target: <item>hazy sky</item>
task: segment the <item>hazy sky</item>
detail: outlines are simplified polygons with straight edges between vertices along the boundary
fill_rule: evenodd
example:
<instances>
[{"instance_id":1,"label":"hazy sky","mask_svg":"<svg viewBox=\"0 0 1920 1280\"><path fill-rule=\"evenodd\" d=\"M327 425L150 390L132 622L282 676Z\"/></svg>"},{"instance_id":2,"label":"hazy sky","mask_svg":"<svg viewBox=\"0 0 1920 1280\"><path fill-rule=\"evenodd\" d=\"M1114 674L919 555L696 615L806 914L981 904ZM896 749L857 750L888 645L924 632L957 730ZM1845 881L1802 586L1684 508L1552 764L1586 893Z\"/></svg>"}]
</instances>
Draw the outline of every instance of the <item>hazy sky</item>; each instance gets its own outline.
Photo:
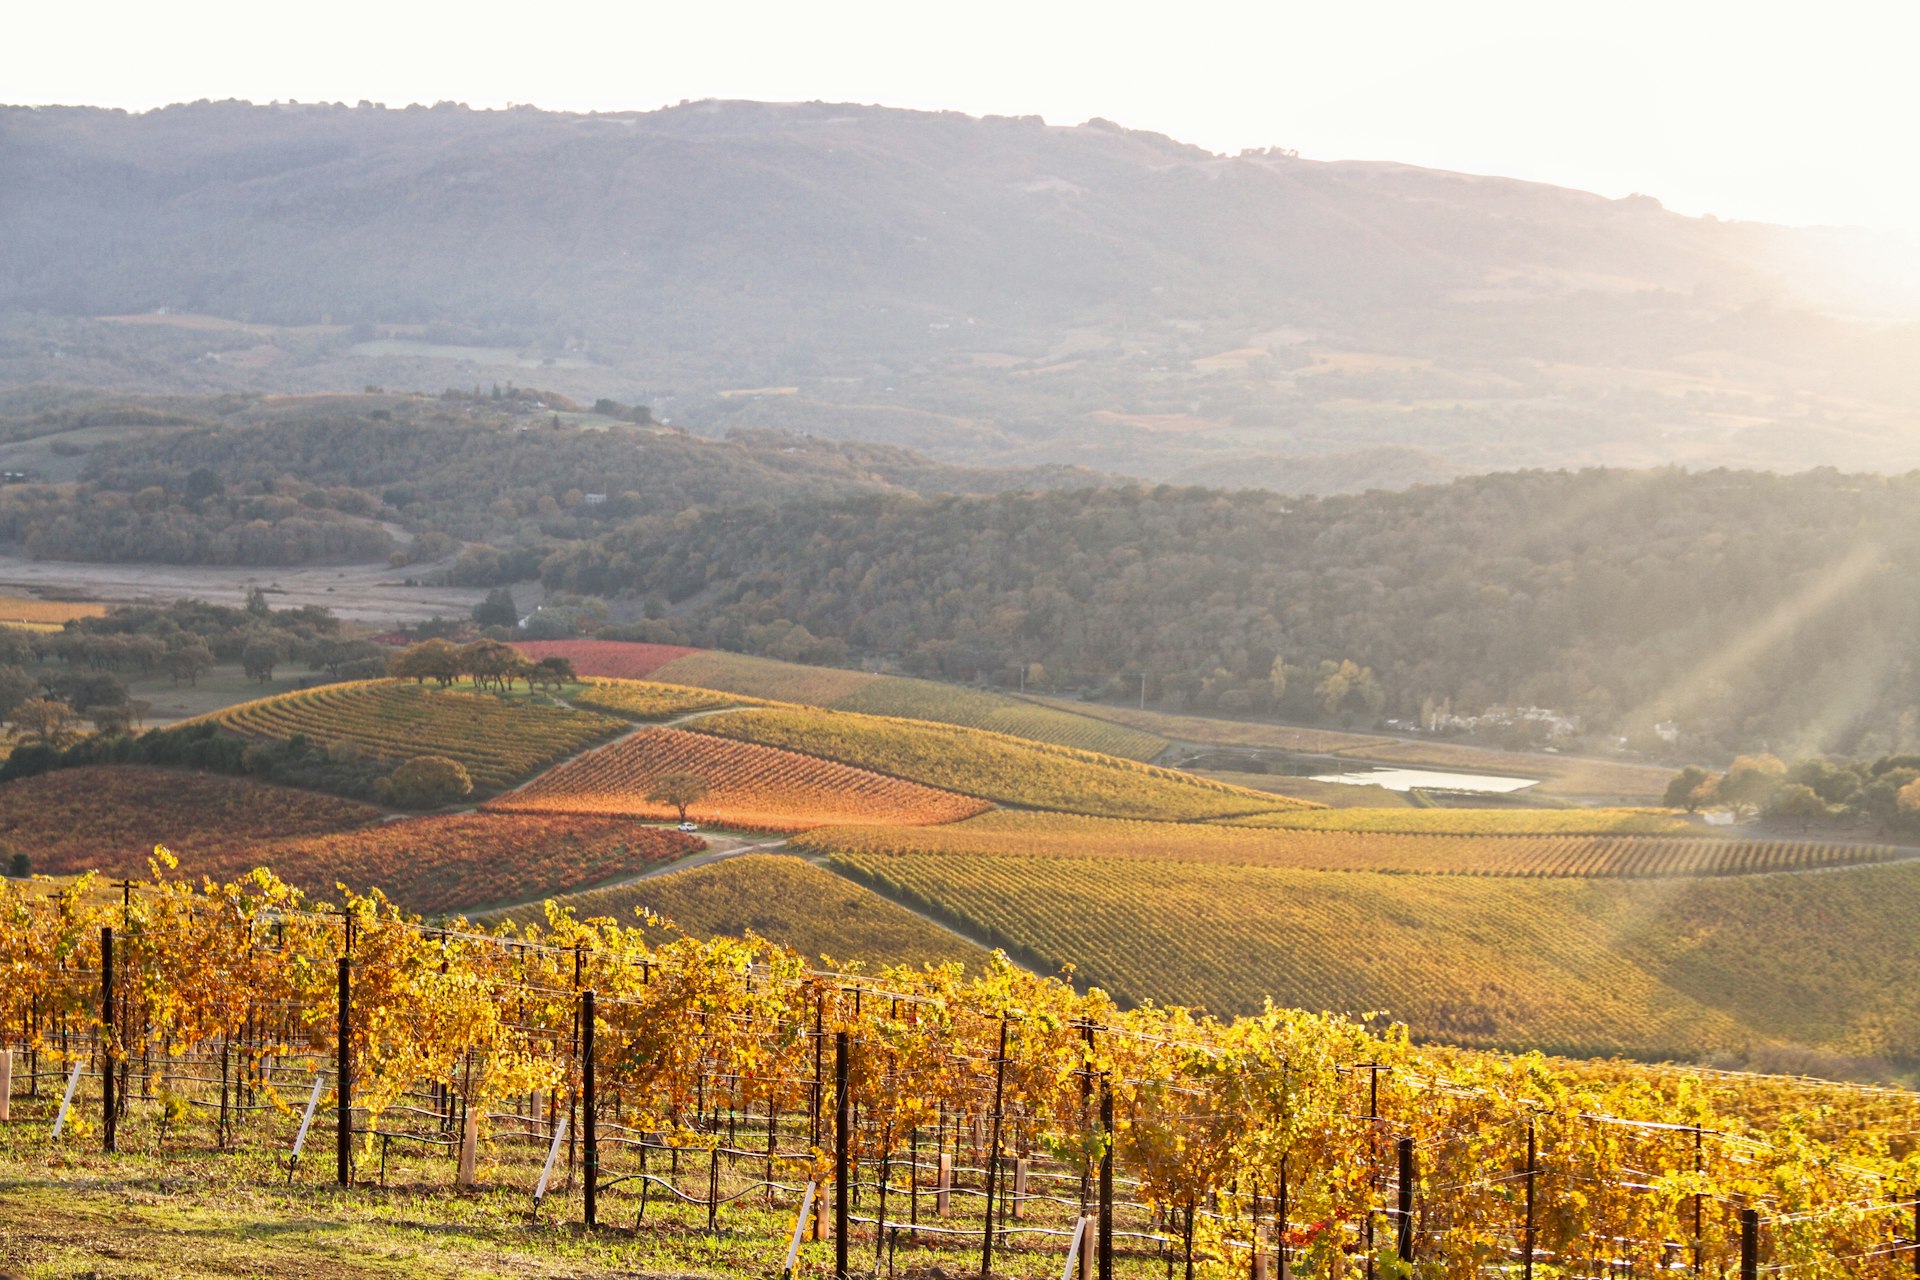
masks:
<instances>
[{"instance_id":1,"label":"hazy sky","mask_svg":"<svg viewBox=\"0 0 1920 1280\"><path fill-rule=\"evenodd\" d=\"M638 109L707 97L852 101L977 113L1036 114L1070 125L1096 114L1222 151L1276 144L1312 157L1384 159L1543 180L1615 195L1643 191L1684 212L1795 223L1848 223L1920 232L1920 189L1910 128L1920 117L1920 78L1912 69L1920 10L1911 0L1833 0L1795 5L1580 0L1256 3L1007 0L769 3L502 4L486 0L341 0L298 6L215 0L15 5L0 101L90 103L138 109L201 97L257 100L518 103L565 109Z\"/></svg>"}]
</instances>

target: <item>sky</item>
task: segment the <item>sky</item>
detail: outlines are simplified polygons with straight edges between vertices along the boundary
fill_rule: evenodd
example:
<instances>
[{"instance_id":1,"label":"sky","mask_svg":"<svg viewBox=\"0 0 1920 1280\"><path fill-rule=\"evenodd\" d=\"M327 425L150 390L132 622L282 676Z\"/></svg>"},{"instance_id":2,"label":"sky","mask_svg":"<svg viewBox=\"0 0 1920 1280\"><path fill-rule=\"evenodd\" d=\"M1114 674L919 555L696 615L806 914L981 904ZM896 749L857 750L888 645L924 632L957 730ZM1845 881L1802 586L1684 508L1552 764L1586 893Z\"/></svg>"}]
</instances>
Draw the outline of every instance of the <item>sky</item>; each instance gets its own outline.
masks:
<instances>
[{"instance_id":1,"label":"sky","mask_svg":"<svg viewBox=\"0 0 1920 1280\"><path fill-rule=\"evenodd\" d=\"M1910 70L1920 11L1910 0L1824 0L1819 4L1557 0L1315 0L1314 4L1049 0L728 2L503 4L490 0L333 0L325 5L265 5L256 0L79 1L16 7L6 20L13 54L0 74L0 102L104 105L136 110L198 99L523 104L566 110L635 110L706 98L844 101L983 114L1038 114L1059 125L1099 116L1227 153L1250 147L1290 146L1309 158L1386 160L1545 181L1615 196L1645 192L1679 212L1801 225L1852 225L1920 233L1920 172L1911 163L1911 124L1920 118L1920 78Z\"/></svg>"}]
</instances>

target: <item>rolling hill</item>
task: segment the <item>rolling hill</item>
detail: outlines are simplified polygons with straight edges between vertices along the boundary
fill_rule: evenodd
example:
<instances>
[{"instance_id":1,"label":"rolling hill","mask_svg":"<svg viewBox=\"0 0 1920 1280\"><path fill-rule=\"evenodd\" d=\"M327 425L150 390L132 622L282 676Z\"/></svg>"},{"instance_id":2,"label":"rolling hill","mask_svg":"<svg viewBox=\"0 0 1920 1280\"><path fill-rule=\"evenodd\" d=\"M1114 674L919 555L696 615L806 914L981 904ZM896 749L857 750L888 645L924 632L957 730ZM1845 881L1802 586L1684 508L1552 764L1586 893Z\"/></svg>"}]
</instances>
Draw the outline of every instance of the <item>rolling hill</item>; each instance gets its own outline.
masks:
<instances>
[{"instance_id":1,"label":"rolling hill","mask_svg":"<svg viewBox=\"0 0 1920 1280\"><path fill-rule=\"evenodd\" d=\"M1076 126L853 106L706 101L644 114L201 103L140 114L73 108L10 108L0 115L0 169L10 177L0 216L0 380L179 389L308 391L534 381L580 397L653 402L676 421L710 433L755 426L908 445L951 460L1079 463L1148 477L1328 492L1512 465L1684 463L1909 468L1920 458L1903 425L1915 398L1912 331L1851 317L1907 306L1868 272L1841 278L1817 265L1874 252L1846 236L1673 216L1656 203L1384 163L1316 163L1274 149L1228 157L1098 119Z\"/></svg>"}]
</instances>

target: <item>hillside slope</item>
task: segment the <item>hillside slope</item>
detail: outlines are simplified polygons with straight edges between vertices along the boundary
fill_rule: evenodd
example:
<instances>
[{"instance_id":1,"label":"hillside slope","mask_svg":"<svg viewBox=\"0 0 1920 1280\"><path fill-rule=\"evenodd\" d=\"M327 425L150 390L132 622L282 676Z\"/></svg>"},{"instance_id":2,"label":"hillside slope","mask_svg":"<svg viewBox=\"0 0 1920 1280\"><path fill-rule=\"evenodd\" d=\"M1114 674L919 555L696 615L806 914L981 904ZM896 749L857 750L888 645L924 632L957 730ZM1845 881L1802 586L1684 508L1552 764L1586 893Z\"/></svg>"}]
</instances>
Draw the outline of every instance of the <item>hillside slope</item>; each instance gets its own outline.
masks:
<instances>
[{"instance_id":1,"label":"hillside slope","mask_svg":"<svg viewBox=\"0 0 1920 1280\"><path fill-rule=\"evenodd\" d=\"M1505 464L1698 462L1912 467L1920 455L1898 428L1915 399L1912 332L1823 315L1889 301L1806 265L1838 257L1834 236L1667 214L1657 203L1389 164L1315 163L1273 151L1229 157L1100 121L1063 129L1031 117L986 119L832 104L701 102L656 112L603 115L201 103L137 115L72 107L0 111L0 378L126 384L132 375L182 388L340 389L369 383L430 389L520 377L584 396L648 397L699 430L759 425L912 445L952 459L1081 462L1158 478L1326 491L1433 478Z\"/></svg>"}]
</instances>

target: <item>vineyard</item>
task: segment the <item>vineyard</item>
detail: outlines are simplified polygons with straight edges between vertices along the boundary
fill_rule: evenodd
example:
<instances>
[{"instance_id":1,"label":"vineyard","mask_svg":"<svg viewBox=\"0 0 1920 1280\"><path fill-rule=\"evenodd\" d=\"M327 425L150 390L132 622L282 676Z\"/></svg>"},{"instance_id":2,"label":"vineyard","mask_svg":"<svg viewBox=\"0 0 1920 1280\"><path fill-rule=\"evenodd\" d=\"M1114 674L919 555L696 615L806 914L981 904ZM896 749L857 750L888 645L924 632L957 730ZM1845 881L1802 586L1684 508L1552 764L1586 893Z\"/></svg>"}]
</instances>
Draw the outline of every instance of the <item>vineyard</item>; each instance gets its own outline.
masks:
<instances>
[{"instance_id":1,"label":"vineyard","mask_svg":"<svg viewBox=\"0 0 1920 1280\"><path fill-rule=\"evenodd\" d=\"M832 709L870 715L946 723L1133 760L1152 760L1168 747L1165 738L1044 704L984 691L923 680L884 676L833 702Z\"/></svg>"},{"instance_id":2,"label":"vineyard","mask_svg":"<svg viewBox=\"0 0 1920 1280\"><path fill-rule=\"evenodd\" d=\"M1409 807L1411 803L1405 793L1391 791L1377 785L1322 782L1310 777L1281 774L1269 774L1209 769L1195 769L1197 774L1234 786L1269 792L1334 808L1352 807L1374 809Z\"/></svg>"},{"instance_id":3,"label":"vineyard","mask_svg":"<svg viewBox=\"0 0 1920 1280\"><path fill-rule=\"evenodd\" d=\"M231 879L260 864L313 896L330 896L338 882L362 893L378 887L409 910L438 914L565 893L636 873L705 848L699 838L615 819L572 818L531 814L502 815L465 813L410 819L350 832L279 841L182 864L185 869Z\"/></svg>"},{"instance_id":4,"label":"vineyard","mask_svg":"<svg viewBox=\"0 0 1920 1280\"><path fill-rule=\"evenodd\" d=\"M956 725L1137 760L1152 760L1168 743L1157 735L1040 702L932 681L810 666L714 650L678 650L665 646L586 641L558 641L516 646L532 657L567 656L581 675L661 680L747 698Z\"/></svg>"},{"instance_id":5,"label":"vineyard","mask_svg":"<svg viewBox=\"0 0 1920 1280\"><path fill-rule=\"evenodd\" d=\"M1505 836L1510 835L1592 835L1705 836L1713 833L1685 816L1666 810L1586 808L1564 809L1372 808L1352 807L1258 815L1236 821L1236 825L1328 831Z\"/></svg>"},{"instance_id":6,"label":"vineyard","mask_svg":"<svg viewBox=\"0 0 1920 1280\"><path fill-rule=\"evenodd\" d=\"M577 639L544 641L519 641L512 646L534 663L550 657L565 658L581 677L627 680L646 680L661 667L676 660L703 651L683 646Z\"/></svg>"},{"instance_id":7,"label":"vineyard","mask_svg":"<svg viewBox=\"0 0 1920 1280\"><path fill-rule=\"evenodd\" d=\"M227 886L157 879L121 909L76 886L51 899L11 882L0 888L0 1034L13 1057L9 1146L40 1161L83 1159L96 1179L131 1161L256 1159L255 1193L334 1182L351 1205L405 1193L409 1219L487 1203L502 1246L570 1219L593 1237L602 1270L662 1241L766 1232L753 1274L829 1275L967 1268L984 1275L1081 1274L1144 1280L1179 1270L1205 1280L1265 1275L1483 1280L1532 1272L1565 1280L1667 1273L1878 1280L1911 1275L1920 1098L1896 1091L1420 1048L1401 1029L1281 1009L1226 1023L1158 1007L1131 1010L995 962L980 971L891 969L871 978L808 970L797 954L765 942L696 941L567 918L496 934L428 927L363 898L322 913L264 874Z\"/></svg>"},{"instance_id":8,"label":"vineyard","mask_svg":"<svg viewBox=\"0 0 1920 1280\"><path fill-rule=\"evenodd\" d=\"M1651 765L1534 753L1511 752L1461 743L1441 741L1409 741L1385 736L1155 712L1103 704L1071 703L1074 712L1106 719L1175 741L1336 756L1352 761L1500 773L1543 778L1537 793L1585 799L1657 799L1662 793L1670 772Z\"/></svg>"},{"instance_id":9,"label":"vineyard","mask_svg":"<svg viewBox=\"0 0 1920 1280\"><path fill-rule=\"evenodd\" d=\"M821 854L847 853L864 857L961 855L1198 862L1336 872L1378 872L1525 877L1639 878L1745 875L1886 862L1912 856L1909 851L1865 844L1623 836L1485 836L1376 833L1367 830L1297 831L1231 826L1125 821L1068 815L995 811L959 824L935 828L852 827L816 830L794 841L798 848Z\"/></svg>"},{"instance_id":10,"label":"vineyard","mask_svg":"<svg viewBox=\"0 0 1920 1280\"><path fill-rule=\"evenodd\" d=\"M240 779L134 766L91 766L17 779L0 786L0 848L28 852L37 871L61 875L96 869L119 875L143 875L156 839L196 854L243 850L268 840L346 831L379 821L380 811L369 805Z\"/></svg>"},{"instance_id":11,"label":"vineyard","mask_svg":"<svg viewBox=\"0 0 1920 1280\"><path fill-rule=\"evenodd\" d=\"M398 681L384 680L338 684L244 703L215 714L214 719L224 727L251 738L284 740L299 734L324 744L349 743L375 758L396 763L421 755L441 755L460 762L470 774L477 792L498 790L623 729L624 722L591 712L481 694L427 688Z\"/></svg>"},{"instance_id":12,"label":"vineyard","mask_svg":"<svg viewBox=\"0 0 1920 1280\"><path fill-rule=\"evenodd\" d=\"M939 964L958 959L972 969L987 961L988 952L868 890L802 859L774 854L753 854L648 878L632 885L568 895L554 901L579 919L610 918L630 922L637 910L652 912L693 938L757 935L817 961L826 956L839 963L859 962L870 966ZM546 918L541 907L528 907L505 914L522 925L541 923Z\"/></svg>"},{"instance_id":13,"label":"vineyard","mask_svg":"<svg viewBox=\"0 0 1920 1280\"><path fill-rule=\"evenodd\" d=\"M652 675L662 681L699 687L773 701L822 706L849 695L881 677L856 671L808 666L716 650L700 650L655 669Z\"/></svg>"},{"instance_id":14,"label":"vineyard","mask_svg":"<svg viewBox=\"0 0 1920 1280\"><path fill-rule=\"evenodd\" d=\"M1691 1058L1720 1049L1766 1058L1775 1044L1908 1061L1920 1056L1920 1011L1882 979L1912 960L1911 921L1920 914L1920 867L1906 863L1827 874L1632 881L1319 872L1229 863L943 853L931 857L859 850L853 833L824 833L809 840L852 847L831 860L834 867L971 934L1008 946L1043 971L1074 964L1076 976L1129 1000L1198 1002L1224 1014L1256 1012L1269 997L1293 1006L1355 1011L1387 1009L1421 1036L1480 1045L1537 1045L1564 1052Z\"/></svg>"},{"instance_id":15,"label":"vineyard","mask_svg":"<svg viewBox=\"0 0 1920 1280\"><path fill-rule=\"evenodd\" d=\"M1146 710L1103 703L1054 701L1046 703L1082 715L1099 718L1172 741L1270 749L1316 754L1331 754L1347 750L1359 753L1368 747L1388 744L1395 740L1376 735Z\"/></svg>"},{"instance_id":16,"label":"vineyard","mask_svg":"<svg viewBox=\"0 0 1920 1280\"><path fill-rule=\"evenodd\" d=\"M1297 1007L1355 1012L1389 1008L1418 1035L1472 1045L1527 1043L1570 1054L1640 1051L1651 1056L1696 1056L1715 1046L1740 1042L1743 1031L1731 1019L1668 989L1587 931L1566 929L1578 917L1577 893L1513 892L1503 882L1454 877L1332 876L1264 867L1116 860L1092 872L1085 861L981 856L901 857L847 855L833 861L879 888L992 938L1021 940L1025 954L1051 970L1072 962L1077 977L1131 1001L1195 1001L1222 1013L1256 1012L1269 996Z\"/></svg>"},{"instance_id":17,"label":"vineyard","mask_svg":"<svg viewBox=\"0 0 1920 1280\"><path fill-rule=\"evenodd\" d=\"M1651 765L1497 750L1441 741L1390 741L1382 745L1338 751L1343 758L1390 765L1516 773L1545 779L1535 790L1541 794L1589 799L1639 797L1655 800L1662 794L1671 771Z\"/></svg>"},{"instance_id":18,"label":"vineyard","mask_svg":"<svg viewBox=\"0 0 1920 1280\"><path fill-rule=\"evenodd\" d=\"M571 699L576 706L639 721L664 720L696 712L742 705L758 705L758 700L691 687L621 679L595 678Z\"/></svg>"},{"instance_id":19,"label":"vineyard","mask_svg":"<svg viewBox=\"0 0 1920 1280\"><path fill-rule=\"evenodd\" d=\"M944 823L972 816L988 807L980 800L795 752L672 729L646 729L571 761L488 805L492 811L614 815L660 819L678 817L676 807L646 798L658 779L667 774L694 774L705 783L706 793L688 806L688 815L698 821L749 830L786 831L833 823ZM728 714L694 722L703 725L741 717Z\"/></svg>"},{"instance_id":20,"label":"vineyard","mask_svg":"<svg viewBox=\"0 0 1920 1280\"><path fill-rule=\"evenodd\" d=\"M1007 804L1108 816L1174 820L1230 817L1290 807L1299 804L1271 794L1241 790L1174 771L1109 757L959 727L806 708L772 708L704 718L686 726L691 731L815 754L851 765Z\"/></svg>"}]
</instances>

